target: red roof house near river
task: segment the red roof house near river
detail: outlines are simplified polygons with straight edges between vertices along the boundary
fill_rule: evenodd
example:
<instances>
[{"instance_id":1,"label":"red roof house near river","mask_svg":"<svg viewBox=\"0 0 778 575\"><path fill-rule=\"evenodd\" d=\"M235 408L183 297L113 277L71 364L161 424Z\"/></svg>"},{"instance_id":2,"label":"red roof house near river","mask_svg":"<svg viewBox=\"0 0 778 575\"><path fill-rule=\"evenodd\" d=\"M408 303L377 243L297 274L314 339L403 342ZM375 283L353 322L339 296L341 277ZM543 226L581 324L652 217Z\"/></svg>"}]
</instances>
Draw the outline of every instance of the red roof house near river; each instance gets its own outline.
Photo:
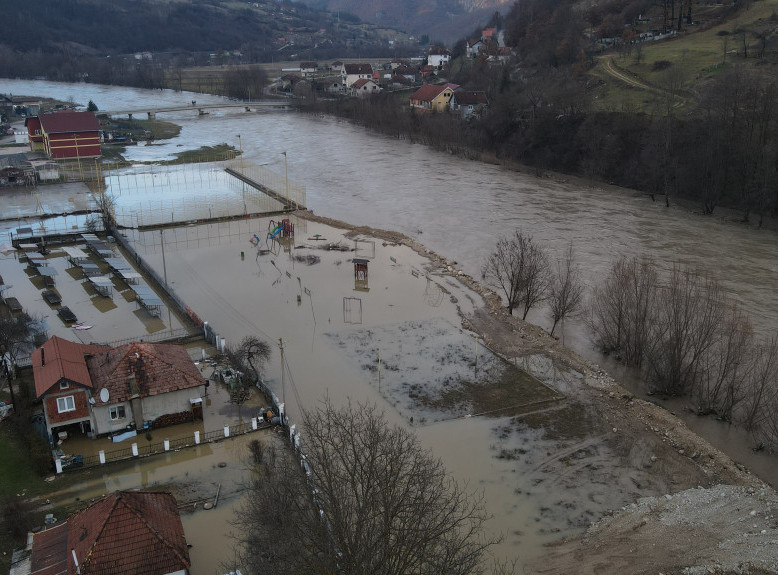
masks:
<instances>
[{"instance_id":1,"label":"red roof house near river","mask_svg":"<svg viewBox=\"0 0 778 575\"><path fill-rule=\"evenodd\" d=\"M205 380L182 345L161 343L133 342L115 348L69 341L54 335L31 354L31 358L37 398L43 402L46 427L51 442L66 438L69 430L94 435L114 434L134 425L139 430L145 426L146 421L153 421L162 416L190 412L192 417L201 418L202 397L205 391Z\"/></svg>"},{"instance_id":2,"label":"red roof house near river","mask_svg":"<svg viewBox=\"0 0 778 575\"><path fill-rule=\"evenodd\" d=\"M98 120L93 112L80 112L67 110L43 114L38 116L30 117L25 120L31 150L43 150L51 158L57 160L92 158L101 157L100 140L100 128Z\"/></svg>"},{"instance_id":3,"label":"red roof house near river","mask_svg":"<svg viewBox=\"0 0 778 575\"><path fill-rule=\"evenodd\" d=\"M191 567L188 549L175 498L170 493L125 491L109 494L55 526L34 534L32 538L29 573L33 575L186 575Z\"/></svg>"}]
</instances>

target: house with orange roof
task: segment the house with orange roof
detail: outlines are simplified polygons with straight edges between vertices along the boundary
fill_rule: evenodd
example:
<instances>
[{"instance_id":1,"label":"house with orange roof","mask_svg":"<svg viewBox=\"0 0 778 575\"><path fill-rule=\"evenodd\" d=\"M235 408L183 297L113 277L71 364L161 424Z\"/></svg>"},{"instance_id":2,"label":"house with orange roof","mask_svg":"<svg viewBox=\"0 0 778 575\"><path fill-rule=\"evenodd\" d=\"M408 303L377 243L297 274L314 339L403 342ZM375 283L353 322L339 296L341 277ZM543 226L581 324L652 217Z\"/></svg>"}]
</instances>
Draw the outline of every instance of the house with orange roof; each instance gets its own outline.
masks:
<instances>
[{"instance_id":1,"label":"house with orange roof","mask_svg":"<svg viewBox=\"0 0 778 575\"><path fill-rule=\"evenodd\" d=\"M448 86L439 86L430 84L421 87L410 96L410 105L413 110L421 112L443 112L448 110L454 93L452 89Z\"/></svg>"},{"instance_id":2,"label":"house with orange roof","mask_svg":"<svg viewBox=\"0 0 778 575\"><path fill-rule=\"evenodd\" d=\"M79 431L93 437L124 431L129 428L142 429L164 415L188 413L194 418L202 416L202 397L205 392L205 381L183 346L172 344L134 342L114 348L73 342L54 336L33 352L31 357L37 398L42 399L46 426L50 441L67 437L67 433Z\"/></svg>"},{"instance_id":3,"label":"house with orange roof","mask_svg":"<svg viewBox=\"0 0 778 575\"><path fill-rule=\"evenodd\" d=\"M118 491L105 496L58 524L39 532L32 534L28 574L33 575L188 575L191 563L183 527L175 498L168 492Z\"/></svg>"}]
</instances>

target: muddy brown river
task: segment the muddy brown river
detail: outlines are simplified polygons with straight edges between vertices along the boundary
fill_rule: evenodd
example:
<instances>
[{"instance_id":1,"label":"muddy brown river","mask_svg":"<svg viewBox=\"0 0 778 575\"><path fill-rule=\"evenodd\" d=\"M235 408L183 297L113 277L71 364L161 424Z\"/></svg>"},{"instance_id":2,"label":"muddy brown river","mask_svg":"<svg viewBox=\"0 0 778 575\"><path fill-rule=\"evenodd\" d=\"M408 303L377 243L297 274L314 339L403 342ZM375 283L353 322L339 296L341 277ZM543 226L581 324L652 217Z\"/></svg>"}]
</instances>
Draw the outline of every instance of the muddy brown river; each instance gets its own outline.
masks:
<instances>
[{"instance_id":1,"label":"muddy brown river","mask_svg":"<svg viewBox=\"0 0 778 575\"><path fill-rule=\"evenodd\" d=\"M403 232L450 259L471 276L479 278L481 263L500 235L523 229L557 256L572 240L589 284L603 275L617 255L649 255L665 268L677 263L712 269L729 293L746 309L760 334L775 333L778 326L778 233L769 229L755 229L717 216L703 217L677 206L666 207L630 190L567 182L563 177L537 177L455 157L367 132L344 122L292 113L250 114L213 111L205 117L183 112L164 118L183 125L181 135L171 141L128 149L127 158L142 161L165 159L177 152L225 142L244 149L246 158L283 174L283 151L287 152L289 177L307 186L307 206L318 214L349 222ZM181 296L230 340L257 330L271 341L287 337L294 384L280 389L278 355L271 366L275 387L285 394L293 415L296 402L314 401L327 390L340 399L347 397L383 402L396 421L407 421L409 415L394 405L357 366L346 365L323 334L340 312L338 305L325 310L320 298L340 298L336 276L309 277L313 306L296 305L294 285L297 274L306 282L307 269L278 264L291 278L266 261L241 261L238 254L247 245L242 231L237 233L238 240L193 248L184 241L168 253L168 274ZM573 518L548 518L542 511L555 504L554 496L537 490L516 472L515 462L496 459L488 447L493 440L495 421L473 418L416 425L424 443L444 459L452 474L489 493L488 508L495 516L493 531L506 534L497 555L522 557L522 562L540 555L542 544L562 535L579 533L592 509L608 506L604 495ZM48 96L83 103L93 100L101 110L189 102L218 102L219 97L76 84L0 80L0 92ZM453 306L432 309L423 285L408 288L389 275L376 277L376 284L397 297L385 296L364 310L385 324L435 316L453 324L458 320ZM739 462L744 462L773 484L778 480L775 459L750 453L748 437L724 425L691 418L686 422ZM564 342L584 356L602 363L581 322L570 321L565 325ZM421 267L420 259L406 251L396 254L387 250L385 257L403 258L400 265ZM545 328L551 328L544 310L537 310L527 319ZM637 386L630 374L606 363L622 381ZM338 384L325 384L316 376L323 373L338 379ZM195 575L215 572L210 562L206 569L193 568ZM161 259L151 249L150 260ZM282 283L272 285L280 274Z\"/></svg>"}]
</instances>

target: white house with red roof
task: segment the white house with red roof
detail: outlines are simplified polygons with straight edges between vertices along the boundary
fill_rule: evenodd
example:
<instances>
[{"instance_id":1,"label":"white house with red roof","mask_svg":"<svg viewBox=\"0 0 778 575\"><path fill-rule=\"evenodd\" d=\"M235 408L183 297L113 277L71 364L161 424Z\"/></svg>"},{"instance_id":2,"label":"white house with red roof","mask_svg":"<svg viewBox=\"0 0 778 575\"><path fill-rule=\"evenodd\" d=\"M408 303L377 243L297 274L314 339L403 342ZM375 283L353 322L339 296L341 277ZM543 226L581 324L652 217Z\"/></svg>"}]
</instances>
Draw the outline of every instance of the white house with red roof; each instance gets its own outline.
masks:
<instances>
[{"instance_id":1,"label":"white house with red roof","mask_svg":"<svg viewBox=\"0 0 778 575\"><path fill-rule=\"evenodd\" d=\"M105 496L71 516L67 520L45 530L32 534L28 574L33 575L187 575L192 565L176 499L168 492L119 491Z\"/></svg>"},{"instance_id":2,"label":"white house with red roof","mask_svg":"<svg viewBox=\"0 0 778 575\"><path fill-rule=\"evenodd\" d=\"M429 50L428 57L428 65L435 67L437 69L441 69L449 63L451 58L451 53L447 49L440 47L434 47Z\"/></svg>"},{"instance_id":3,"label":"white house with red roof","mask_svg":"<svg viewBox=\"0 0 778 575\"><path fill-rule=\"evenodd\" d=\"M205 390L205 381L185 349L181 345L134 342L114 348L72 342L54 336L35 351L31 357L37 398L43 401L46 427L52 444L59 433L78 430L93 436L109 434L124 430L129 426L142 429L146 423L171 414L191 413L193 417L201 416L202 400Z\"/></svg>"},{"instance_id":4,"label":"white house with red roof","mask_svg":"<svg viewBox=\"0 0 778 575\"><path fill-rule=\"evenodd\" d=\"M350 64L342 64L341 75L343 87L346 89L350 88L357 80L364 79L371 79L373 75L372 65L368 63L354 63Z\"/></svg>"}]
</instances>

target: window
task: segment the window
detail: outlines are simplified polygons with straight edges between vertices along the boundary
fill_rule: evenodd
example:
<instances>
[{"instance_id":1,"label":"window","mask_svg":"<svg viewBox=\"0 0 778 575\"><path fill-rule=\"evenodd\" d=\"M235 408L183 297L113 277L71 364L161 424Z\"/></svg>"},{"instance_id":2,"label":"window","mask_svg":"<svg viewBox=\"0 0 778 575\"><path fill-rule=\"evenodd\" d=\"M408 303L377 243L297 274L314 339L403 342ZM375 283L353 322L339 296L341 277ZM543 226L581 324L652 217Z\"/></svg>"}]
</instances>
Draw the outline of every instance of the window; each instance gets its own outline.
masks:
<instances>
[{"instance_id":1,"label":"window","mask_svg":"<svg viewBox=\"0 0 778 575\"><path fill-rule=\"evenodd\" d=\"M57 404L58 412L62 413L76 410L75 409L75 404L73 396L66 396L57 398Z\"/></svg>"},{"instance_id":2,"label":"window","mask_svg":"<svg viewBox=\"0 0 778 575\"><path fill-rule=\"evenodd\" d=\"M125 408L124 404L119 406L111 407L109 409L109 416L111 420L125 419Z\"/></svg>"},{"instance_id":3,"label":"window","mask_svg":"<svg viewBox=\"0 0 778 575\"><path fill-rule=\"evenodd\" d=\"M69 388L69 384L68 383L63 381L64 382L60 382L59 387L60 390L64 390Z\"/></svg>"}]
</instances>

